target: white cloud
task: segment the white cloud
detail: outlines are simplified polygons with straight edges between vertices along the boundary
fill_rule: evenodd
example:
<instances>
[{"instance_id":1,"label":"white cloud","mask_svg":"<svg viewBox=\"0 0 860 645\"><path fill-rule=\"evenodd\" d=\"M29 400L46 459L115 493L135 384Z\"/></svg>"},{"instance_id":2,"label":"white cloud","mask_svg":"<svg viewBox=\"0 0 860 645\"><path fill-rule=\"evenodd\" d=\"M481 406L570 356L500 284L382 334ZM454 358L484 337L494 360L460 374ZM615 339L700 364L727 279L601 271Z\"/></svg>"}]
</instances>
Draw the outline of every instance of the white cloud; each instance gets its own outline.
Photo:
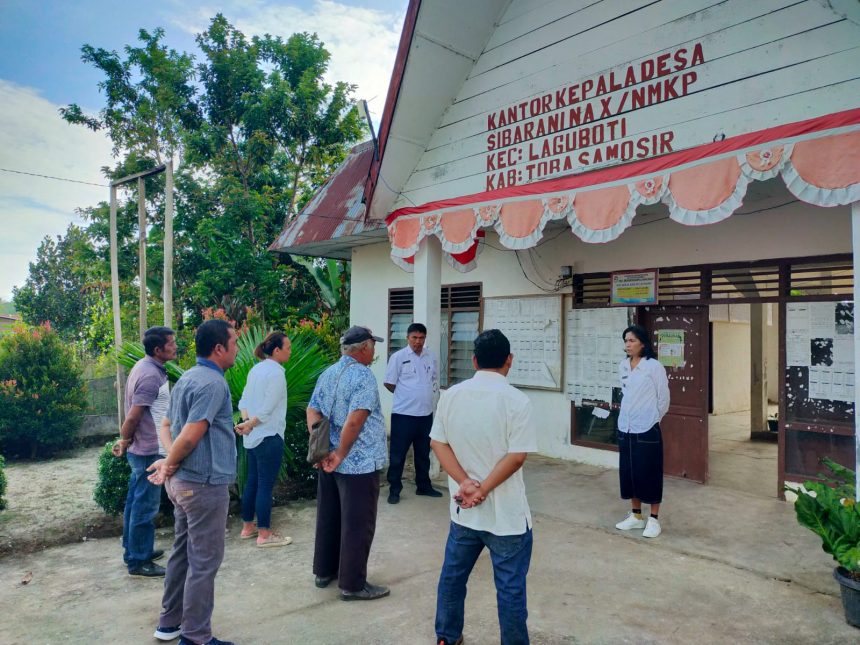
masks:
<instances>
[{"instance_id":1,"label":"white cloud","mask_svg":"<svg viewBox=\"0 0 860 645\"><path fill-rule=\"evenodd\" d=\"M326 81L343 81L358 85L354 98L368 100L375 122L381 116L399 41L406 5L404 0L403 10L394 14L367 7L357 7L330 0L314 0L309 9L287 4L274 4L245 0L228 0L215 6L194 9L184 14L175 13L174 21L176 25L191 33L197 34L204 30L213 16L220 12L246 36L270 34L286 38L296 32L310 32L318 35L331 55Z\"/></svg>"},{"instance_id":2,"label":"white cloud","mask_svg":"<svg viewBox=\"0 0 860 645\"><path fill-rule=\"evenodd\" d=\"M58 114L59 106L45 100L35 89L0 80L0 168L73 179L100 184L107 184L99 169L111 163L110 143L104 135L65 123ZM35 259L36 247L46 235L55 236L64 233L69 223L81 221L75 212L76 208L89 206L108 199L108 188L53 180L0 171L0 222L3 232L0 236L0 297L10 299L13 285L21 286L27 276L28 262Z\"/></svg>"}]
</instances>

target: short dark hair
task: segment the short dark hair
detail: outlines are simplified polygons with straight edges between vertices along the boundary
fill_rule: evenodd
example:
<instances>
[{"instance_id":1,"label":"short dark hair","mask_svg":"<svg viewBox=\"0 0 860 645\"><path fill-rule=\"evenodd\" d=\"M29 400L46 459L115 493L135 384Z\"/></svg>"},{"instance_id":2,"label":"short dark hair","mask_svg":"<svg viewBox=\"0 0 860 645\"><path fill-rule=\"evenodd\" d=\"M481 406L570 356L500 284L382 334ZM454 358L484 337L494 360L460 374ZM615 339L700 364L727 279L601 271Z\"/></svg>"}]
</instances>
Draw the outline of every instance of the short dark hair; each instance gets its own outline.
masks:
<instances>
[{"instance_id":1,"label":"short dark hair","mask_svg":"<svg viewBox=\"0 0 860 645\"><path fill-rule=\"evenodd\" d=\"M203 322L198 328L195 336L196 356L204 358L208 357L213 353L216 346L220 344L226 349L229 343L231 326L226 321L218 319L213 319Z\"/></svg>"},{"instance_id":2,"label":"short dark hair","mask_svg":"<svg viewBox=\"0 0 860 645\"><path fill-rule=\"evenodd\" d=\"M427 329L424 324L415 322L409 325L407 329L407 336L415 332L427 335Z\"/></svg>"},{"instance_id":3,"label":"short dark hair","mask_svg":"<svg viewBox=\"0 0 860 645\"><path fill-rule=\"evenodd\" d=\"M628 333L632 333L643 345L642 357L649 359L656 359L657 357L656 353L653 347L652 341L649 333L642 325L631 325L625 329L622 335L622 340L625 340Z\"/></svg>"},{"instance_id":4,"label":"short dark hair","mask_svg":"<svg viewBox=\"0 0 860 645\"><path fill-rule=\"evenodd\" d=\"M483 332L474 340L474 355L479 369L497 369L503 367L510 353L510 342L500 330L496 329L490 329Z\"/></svg>"},{"instance_id":5,"label":"short dark hair","mask_svg":"<svg viewBox=\"0 0 860 645\"><path fill-rule=\"evenodd\" d=\"M154 356L156 349L163 349L165 345L169 342L171 336L175 336L174 330L164 326L156 326L148 329L144 332L143 341L145 352L148 356Z\"/></svg>"}]
</instances>

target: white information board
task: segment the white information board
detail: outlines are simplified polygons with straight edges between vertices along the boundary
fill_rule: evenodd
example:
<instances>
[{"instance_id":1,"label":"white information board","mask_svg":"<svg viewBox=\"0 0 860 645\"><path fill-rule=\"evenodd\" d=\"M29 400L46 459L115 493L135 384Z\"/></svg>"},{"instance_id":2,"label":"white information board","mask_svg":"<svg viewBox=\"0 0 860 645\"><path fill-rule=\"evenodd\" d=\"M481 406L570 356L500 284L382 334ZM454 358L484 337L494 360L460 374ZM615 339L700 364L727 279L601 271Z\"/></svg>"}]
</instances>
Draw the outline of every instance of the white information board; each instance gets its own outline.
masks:
<instances>
[{"instance_id":1,"label":"white information board","mask_svg":"<svg viewBox=\"0 0 860 645\"><path fill-rule=\"evenodd\" d=\"M786 367L799 367L808 369L809 380L806 398L833 401L854 402L854 313L853 304L849 302L799 302L786 304Z\"/></svg>"},{"instance_id":2,"label":"white information board","mask_svg":"<svg viewBox=\"0 0 860 645\"><path fill-rule=\"evenodd\" d=\"M632 308L573 309L566 312L566 340L565 353L566 375L566 394L578 406L585 400L610 404L612 400L612 388L619 387L618 364L624 356L622 335L629 323Z\"/></svg>"},{"instance_id":3,"label":"white information board","mask_svg":"<svg viewBox=\"0 0 860 645\"><path fill-rule=\"evenodd\" d=\"M509 340L514 360L508 379L512 385L560 391L562 387L562 354L561 349L562 327L562 296L525 296L489 298L484 298L484 310L483 329L500 329Z\"/></svg>"}]
</instances>

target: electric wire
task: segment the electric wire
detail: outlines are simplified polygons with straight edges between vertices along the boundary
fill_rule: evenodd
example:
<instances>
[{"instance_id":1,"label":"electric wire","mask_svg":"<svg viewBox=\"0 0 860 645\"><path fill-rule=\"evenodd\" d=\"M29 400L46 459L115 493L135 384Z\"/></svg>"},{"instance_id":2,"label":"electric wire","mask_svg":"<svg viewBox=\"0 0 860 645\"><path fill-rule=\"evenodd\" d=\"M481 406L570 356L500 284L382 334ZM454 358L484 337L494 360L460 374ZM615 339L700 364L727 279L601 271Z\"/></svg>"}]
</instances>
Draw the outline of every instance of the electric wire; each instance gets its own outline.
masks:
<instances>
[{"instance_id":1,"label":"electric wire","mask_svg":"<svg viewBox=\"0 0 860 645\"><path fill-rule=\"evenodd\" d=\"M60 177L11 169L5 168L0 168L0 171L23 175L31 176L41 178L61 181L80 184L109 188L108 185Z\"/></svg>"}]
</instances>

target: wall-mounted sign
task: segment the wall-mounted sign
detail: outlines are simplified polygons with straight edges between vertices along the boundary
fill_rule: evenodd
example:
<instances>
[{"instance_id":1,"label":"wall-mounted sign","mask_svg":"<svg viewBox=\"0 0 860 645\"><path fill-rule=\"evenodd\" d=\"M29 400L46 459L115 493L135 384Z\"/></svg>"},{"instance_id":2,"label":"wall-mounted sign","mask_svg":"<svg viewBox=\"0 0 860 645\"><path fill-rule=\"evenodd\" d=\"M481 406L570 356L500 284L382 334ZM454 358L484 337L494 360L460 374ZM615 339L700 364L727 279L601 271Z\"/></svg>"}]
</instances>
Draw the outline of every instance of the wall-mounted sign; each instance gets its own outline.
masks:
<instances>
[{"instance_id":1,"label":"wall-mounted sign","mask_svg":"<svg viewBox=\"0 0 860 645\"><path fill-rule=\"evenodd\" d=\"M645 271L633 271L615 272L611 274L611 288L610 305L615 306L655 305L658 301L657 270L649 270Z\"/></svg>"},{"instance_id":2,"label":"wall-mounted sign","mask_svg":"<svg viewBox=\"0 0 860 645\"><path fill-rule=\"evenodd\" d=\"M681 368L685 366L684 354L685 342L684 337L686 333L682 330L670 330L662 329L657 331L657 352L659 362L666 367Z\"/></svg>"}]
</instances>

